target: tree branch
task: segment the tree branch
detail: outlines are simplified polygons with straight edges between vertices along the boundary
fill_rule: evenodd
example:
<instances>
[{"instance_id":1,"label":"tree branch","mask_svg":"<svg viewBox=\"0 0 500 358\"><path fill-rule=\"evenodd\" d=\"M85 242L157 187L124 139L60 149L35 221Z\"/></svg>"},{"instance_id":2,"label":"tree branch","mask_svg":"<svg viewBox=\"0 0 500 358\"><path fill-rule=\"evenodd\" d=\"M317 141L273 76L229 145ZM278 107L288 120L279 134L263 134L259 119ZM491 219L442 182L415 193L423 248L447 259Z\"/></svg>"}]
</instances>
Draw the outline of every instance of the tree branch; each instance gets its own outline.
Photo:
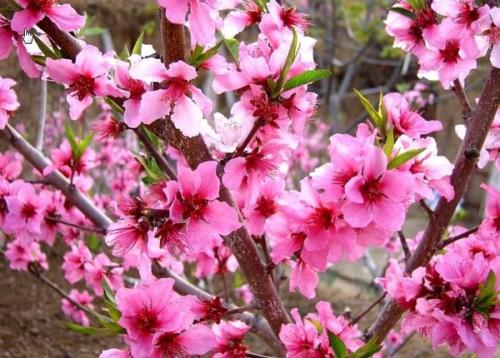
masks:
<instances>
[{"instance_id":1,"label":"tree branch","mask_svg":"<svg viewBox=\"0 0 500 358\"><path fill-rule=\"evenodd\" d=\"M475 233L479 230L479 226L477 226L462 233L453 237L447 239L443 241L439 244L439 249L442 249L451 244L459 240L466 238Z\"/></svg>"},{"instance_id":2,"label":"tree branch","mask_svg":"<svg viewBox=\"0 0 500 358\"><path fill-rule=\"evenodd\" d=\"M462 107L462 112L464 123L468 124L470 118L472 113L472 108L464 89L459 80L458 79L453 82L453 88L452 86L453 91L455 94Z\"/></svg>"},{"instance_id":3,"label":"tree branch","mask_svg":"<svg viewBox=\"0 0 500 358\"><path fill-rule=\"evenodd\" d=\"M442 197L439 201L437 207L430 219L422 239L407 265L406 272L410 273L417 268L428 264L438 248L442 237L448 226L459 203L465 192L475 170L480 151L484 143L500 103L500 69L492 67L487 81L483 89L478 105L472 114L465 137L455 161L455 166L451 178L451 182L455 191L455 198L449 202ZM368 338L373 337L377 343L382 343L390 330L398 321L404 311L394 300L389 300L376 321L370 328L367 335Z\"/></svg>"}]
</instances>

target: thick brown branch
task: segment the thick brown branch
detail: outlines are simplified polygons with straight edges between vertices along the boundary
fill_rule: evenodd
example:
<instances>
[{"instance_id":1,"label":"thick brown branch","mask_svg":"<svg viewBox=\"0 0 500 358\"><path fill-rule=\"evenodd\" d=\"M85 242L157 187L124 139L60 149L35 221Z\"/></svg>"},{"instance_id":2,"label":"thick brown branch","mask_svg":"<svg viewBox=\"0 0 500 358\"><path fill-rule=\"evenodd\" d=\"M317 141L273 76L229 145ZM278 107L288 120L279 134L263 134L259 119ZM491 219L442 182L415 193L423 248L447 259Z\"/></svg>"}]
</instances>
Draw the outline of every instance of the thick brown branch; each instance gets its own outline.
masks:
<instances>
[{"instance_id":1,"label":"thick brown branch","mask_svg":"<svg viewBox=\"0 0 500 358\"><path fill-rule=\"evenodd\" d=\"M500 69L492 68L487 81L483 89L478 105L472 114L464 140L455 161L455 166L451 178L451 182L455 191L455 198L449 202L442 197L439 201L437 207L430 219L422 239L407 265L406 271L410 273L418 267L427 265L435 253L459 203L465 192L475 170L480 151L484 143L500 103ZM376 321L370 328L367 336L372 337L380 344L383 340L405 311L392 299L386 305Z\"/></svg>"}]
</instances>

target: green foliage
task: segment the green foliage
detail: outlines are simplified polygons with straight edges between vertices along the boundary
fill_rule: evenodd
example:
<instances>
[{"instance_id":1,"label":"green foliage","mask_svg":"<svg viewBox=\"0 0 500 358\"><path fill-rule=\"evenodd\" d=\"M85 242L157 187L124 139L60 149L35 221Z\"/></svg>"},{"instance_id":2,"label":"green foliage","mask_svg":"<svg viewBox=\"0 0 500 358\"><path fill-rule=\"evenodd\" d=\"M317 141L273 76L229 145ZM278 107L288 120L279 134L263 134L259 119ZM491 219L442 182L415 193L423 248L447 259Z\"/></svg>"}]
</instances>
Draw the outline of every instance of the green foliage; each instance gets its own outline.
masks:
<instances>
[{"instance_id":1,"label":"green foliage","mask_svg":"<svg viewBox=\"0 0 500 358\"><path fill-rule=\"evenodd\" d=\"M51 48L42 41L38 36L34 35L33 38L42 53L48 58L56 59L60 58L56 52L56 51Z\"/></svg>"},{"instance_id":2,"label":"green foliage","mask_svg":"<svg viewBox=\"0 0 500 358\"><path fill-rule=\"evenodd\" d=\"M382 347L373 339L369 341L357 350L350 355L349 354L349 358L368 358L372 356L379 351L380 351Z\"/></svg>"},{"instance_id":3,"label":"green foliage","mask_svg":"<svg viewBox=\"0 0 500 358\"><path fill-rule=\"evenodd\" d=\"M394 158L388 163L388 169L394 169L399 167L408 161L415 157L421 153L426 149L424 148L421 148L417 149L412 149L404 152L398 155Z\"/></svg>"},{"instance_id":4,"label":"green foliage","mask_svg":"<svg viewBox=\"0 0 500 358\"><path fill-rule=\"evenodd\" d=\"M218 53L219 49L223 45L224 41L219 41L216 45L204 52L203 51L203 47L197 45L193 51L191 57L191 65L195 67L198 67ZM237 51L239 47L238 43L238 48L236 48Z\"/></svg>"},{"instance_id":5,"label":"green foliage","mask_svg":"<svg viewBox=\"0 0 500 358\"><path fill-rule=\"evenodd\" d=\"M147 185L152 185L160 182L166 179L166 178L163 172L156 161L153 157L148 158L141 155L135 152L135 157L143 167L147 175L141 180Z\"/></svg>"},{"instance_id":6,"label":"green foliage","mask_svg":"<svg viewBox=\"0 0 500 358\"><path fill-rule=\"evenodd\" d=\"M386 129L386 116L384 115L381 97L379 103L377 111L368 99L360 92L355 88L354 91L358 97L361 103L367 112L371 121L374 125L379 131L383 135L385 135Z\"/></svg>"},{"instance_id":7,"label":"green foliage","mask_svg":"<svg viewBox=\"0 0 500 358\"><path fill-rule=\"evenodd\" d=\"M145 34L143 30L139 36L134 45L132 51L132 55L138 55L140 56L142 51L142 47L144 40L144 38Z\"/></svg>"},{"instance_id":8,"label":"green foliage","mask_svg":"<svg viewBox=\"0 0 500 358\"><path fill-rule=\"evenodd\" d=\"M239 65L239 43L236 39L232 38L227 38L229 39L224 38L222 41L224 45L228 51L235 64Z\"/></svg>"},{"instance_id":9,"label":"green foliage","mask_svg":"<svg viewBox=\"0 0 500 358\"><path fill-rule=\"evenodd\" d=\"M498 299L499 291L496 291L496 275L494 271L490 270L486 280L479 288L479 292L477 297L473 305L474 309L482 314L488 319L492 308L499 303Z\"/></svg>"},{"instance_id":10,"label":"green foliage","mask_svg":"<svg viewBox=\"0 0 500 358\"><path fill-rule=\"evenodd\" d=\"M329 342L330 346L334 352L336 358L347 358L348 356L348 350L345 344L338 336L333 333L329 331L328 334Z\"/></svg>"},{"instance_id":11,"label":"green foliage","mask_svg":"<svg viewBox=\"0 0 500 358\"><path fill-rule=\"evenodd\" d=\"M286 78L298 54L299 49L298 42L298 36L295 30L293 30L293 37L288 54L282 69L278 80L272 95L273 98L277 98L280 95L282 90L285 83Z\"/></svg>"},{"instance_id":12,"label":"green foliage","mask_svg":"<svg viewBox=\"0 0 500 358\"><path fill-rule=\"evenodd\" d=\"M65 124L65 134L71 147L74 160L78 162L81 158L91 143L93 137L93 133L91 133L86 136L81 140L77 138L70 122L66 121Z\"/></svg>"},{"instance_id":13,"label":"green foliage","mask_svg":"<svg viewBox=\"0 0 500 358\"><path fill-rule=\"evenodd\" d=\"M286 91L300 86L309 84L328 77L332 74L329 70L309 70L311 71L306 71L289 79L284 85L284 90Z\"/></svg>"},{"instance_id":14,"label":"green foliage","mask_svg":"<svg viewBox=\"0 0 500 358\"><path fill-rule=\"evenodd\" d=\"M100 35L106 31L104 28L97 26L94 25L95 21L96 21L96 17L92 16L86 16L86 22L83 28L78 32L79 36L86 37L95 36Z\"/></svg>"}]
</instances>

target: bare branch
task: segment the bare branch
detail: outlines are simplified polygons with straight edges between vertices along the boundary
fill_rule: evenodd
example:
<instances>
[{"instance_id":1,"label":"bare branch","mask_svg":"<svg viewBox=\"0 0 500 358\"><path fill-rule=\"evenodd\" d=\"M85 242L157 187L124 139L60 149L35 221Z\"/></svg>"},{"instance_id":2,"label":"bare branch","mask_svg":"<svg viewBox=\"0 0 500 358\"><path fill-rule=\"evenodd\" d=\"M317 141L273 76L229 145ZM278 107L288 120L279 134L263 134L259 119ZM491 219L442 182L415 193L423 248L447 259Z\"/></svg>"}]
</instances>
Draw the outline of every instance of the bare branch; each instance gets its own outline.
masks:
<instances>
[{"instance_id":1,"label":"bare branch","mask_svg":"<svg viewBox=\"0 0 500 358\"><path fill-rule=\"evenodd\" d=\"M44 78L40 81L41 85L40 102L39 117L39 121L37 131L36 142L35 147L40 151L43 149L44 137L47 113L47 82Z\"/></svg>"},{"instance_id":2,"label":"bare branch","mask_svg":"<svg viewBox=\"0 0 500 358\"><path fill-rule=\"evenodd\" d=\"M470 118L472 113L472 110L470 102L468 99L464 89L462 85L458 79L453 82L453 86L452 88L456 96L462 107L462 112L464 123L468 124Z\"/></svg>"},{"instance_id":3,"label":"bare branch","mask_svg":"<svg viewBox=\"0 0 500 358\"><path fill-rule=\"evenodd\" d=\"M351 320L350 325L354 325L357 323L367 314L374 308L384 300L387 294L385 293L384 293L374 301L371 305L366 308L359 314Z\"/></svg>"},{"instance_id":4,"label":"bare branch","mask_svg":"<svg viewBox=\"0 0 500 358\"><path fill-rule=\"evenodd\" d=\"M411 256L411 252L408 246L408 244L405 236L403 232L402 231L398 231L398 235L400 239L401 245L404 253L405 259L405 263L406 261L407 263Z\"/></svg>"},{"instance_id":5,"label":"bare branch","mask_svg":"<svg viewBox=\"0 0 500 358\"><path fill-rule=\"evenodd\" d=\"M466 238L475 233L479 230L479 226L477 226L462 233L453 237L447 239L441 242L438 249L442 249L451 244L459 240Z\"/></svg>"}]
</instances>

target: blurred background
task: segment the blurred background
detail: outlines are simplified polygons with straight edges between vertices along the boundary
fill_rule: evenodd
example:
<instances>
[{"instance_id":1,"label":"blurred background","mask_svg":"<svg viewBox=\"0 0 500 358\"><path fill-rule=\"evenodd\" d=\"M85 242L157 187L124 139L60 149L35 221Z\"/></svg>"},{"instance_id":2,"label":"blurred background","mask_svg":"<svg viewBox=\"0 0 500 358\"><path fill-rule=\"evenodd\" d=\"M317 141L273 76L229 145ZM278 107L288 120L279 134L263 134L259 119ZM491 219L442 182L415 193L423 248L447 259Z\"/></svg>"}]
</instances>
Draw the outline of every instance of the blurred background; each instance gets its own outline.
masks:
<instances>
[{"instance_id":1,"label":"blurred background","mask_svg":"<svg viewBox=\"0 0 500 358\"><path fill-rule=\"evenodd\" d=\"M461 108L452 91L443 91L439 84L417 80L418 66L414 58L392 47L392 40L384 31L384 18L392 1L378 0L301 0L294 2L298 9L308 14L313 24L309 35L317 40L315 55L319 67L331 69L333 76L315 84L313 90L319 94L317 116L309 128L309 135L303 145L309 149L309 156L298 156L294 180L298 181L308 170L327 160L325 149L329 137L335 133L354 133L357 124L366 119L366 114L352 89L358 89L375 103L382 92L398 91L406 95L427 119L439 119L443 124L443 130L436 135L440 153L453 160L460 142L455 133L455 125L462 123ZM29 275L10 271L4 261L0 259L0 357L96 357L103 348L120 347L120 341L116 338L85 337L64 329L59 298ZM80 11L87 13L88 23L84 31L87 40L105 51L114 50L118 52L125 46L132 47L141 32L146 33L145 41L159 50L158 9L154 0L74 0L69 2ZM387 254L374 250L364 264L341 263L323 274L318 296L315 301L306 301L298 295L286 295L286 307L298 306L305 309L321 299L332 302L338 313L351 311L355 314L371 303L379 294L371 282L375 273L385 265ZM29 138L33 139L42 100L42 87L48 85L47 111L49 127L56 116L51 114L65 109L62 89L54 84L28 79L17 66L17 59L13 54L8 60L0 62L0 75L14 78L19 83L16 88L22 107L10 123L24 128ZM476 175L457 215L457 220L464 225L472 225L478 221L484 207L484 195L478 184L488 182L498 187L499 176L490 165ZM432 352L427 344L414 338L397 355L403 357L447 357L446 352ZM471 101L478 96L488 72L489 63L484 62L468 79L465 89ZM411 209L405 232L407 237L412 237L425 227L425 215L419 208ZM209 97L216 98L211 89L211 78L201 77L198 84ZM217 99L218 111L225 112L234 99L228 95L221 99ZM64 287L65 283L55 264L48 276ZM361 327L366 327L373 320L376 310L361 320ZM243 41L256 36L251 30L239 38ZM61 260L56 247L50 259ZM288 292L286 283L282 292Z\"/></svg>"}]
</instances>

